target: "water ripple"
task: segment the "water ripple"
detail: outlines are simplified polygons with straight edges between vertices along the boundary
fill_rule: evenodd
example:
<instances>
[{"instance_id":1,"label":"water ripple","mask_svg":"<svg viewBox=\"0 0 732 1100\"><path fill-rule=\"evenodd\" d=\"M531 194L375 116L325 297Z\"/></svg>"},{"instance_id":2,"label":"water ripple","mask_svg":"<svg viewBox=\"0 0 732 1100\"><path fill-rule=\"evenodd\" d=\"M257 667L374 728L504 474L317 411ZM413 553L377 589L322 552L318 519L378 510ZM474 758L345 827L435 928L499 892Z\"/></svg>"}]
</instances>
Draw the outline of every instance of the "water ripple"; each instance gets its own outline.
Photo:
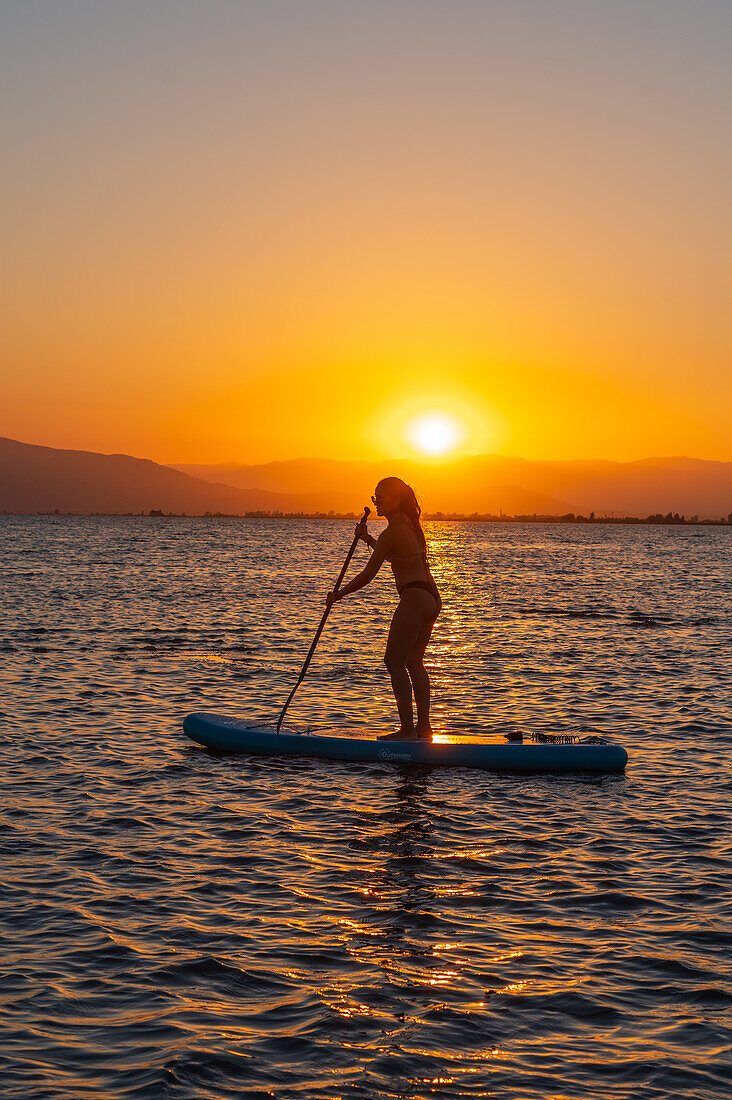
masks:
<instances>
[{"instance_id":1,"label":"water ripple","mask_svg":"<svg viewBox=\"0 0 732 1100\"><path fill-rule=\"evenodd\" d=\"M499 736L506 730L609 733L627 745L632 761L625 777L512 776L301 760L216 757L191 746L180 733L180 716L193 709L269 717L296 674L352 531L338 522L308 522L2 517L0 535L7 609L0 639L3 685L0 750L3 771L0 998L0 1076L4 1100L259 1097L372 1100L501 1096L507 1100L722 1098L729 1096L730 1014L730 663L732 604L728 531L655 528L433 524L429 533L445 602L432 649L436 723L445 730ZM394 593L381 577L330 624L293 709L292 722L381 727L393 717L381 656Z\"/></svg>"}]
</instances>

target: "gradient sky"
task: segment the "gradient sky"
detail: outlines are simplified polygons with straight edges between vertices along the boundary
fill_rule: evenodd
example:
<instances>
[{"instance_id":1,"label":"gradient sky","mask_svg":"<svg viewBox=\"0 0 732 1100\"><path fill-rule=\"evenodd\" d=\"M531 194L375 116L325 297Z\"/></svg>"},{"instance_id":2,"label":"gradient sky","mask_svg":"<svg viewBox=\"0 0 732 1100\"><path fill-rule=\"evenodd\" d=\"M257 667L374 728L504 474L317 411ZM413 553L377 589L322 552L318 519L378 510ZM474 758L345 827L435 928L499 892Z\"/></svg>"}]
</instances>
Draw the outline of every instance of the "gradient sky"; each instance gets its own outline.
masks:
<instances>
[{"instance_id":1,"label":"gradient sky","mask_svg":"<svg viewBox=\"0 0 732 1100\"><path fill-rule=\"evenodd\" d=\"M732 4L727 0L286 0L126 0L122 3L6 0L0 9L0 107L3 260L0 291L3 373L0 434L30 442L146 456L161 461L254 461L303 456L375 458L409 453L402 434L411 416L445 410L463 421L465 450L554 458L674 455L732 459L731 152Z\"/></svg>"}]
</instances>

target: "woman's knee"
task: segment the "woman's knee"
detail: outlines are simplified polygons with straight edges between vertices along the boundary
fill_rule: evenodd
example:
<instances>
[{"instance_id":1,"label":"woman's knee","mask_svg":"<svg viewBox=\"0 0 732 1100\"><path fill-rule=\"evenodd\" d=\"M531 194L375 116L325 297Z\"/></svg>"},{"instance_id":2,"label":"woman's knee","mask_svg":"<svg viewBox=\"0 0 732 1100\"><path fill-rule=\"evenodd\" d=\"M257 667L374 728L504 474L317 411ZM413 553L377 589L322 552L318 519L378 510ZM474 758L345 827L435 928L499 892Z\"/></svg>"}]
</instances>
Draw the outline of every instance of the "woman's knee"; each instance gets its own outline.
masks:
<instances>
[{"instance_id":1,"label":"woman's knee","mask_svg":"<svg viewBox=\"0 0 732 1100\"><path fill-rule=\"evenodd\" d=\"M412 658L406 661L406 666L411 676L416 675L427 675L422 658Z\"/></svg>"},{"instance_id":2,"label":"woman's knee","mask_svg":"<svg viewBox=\"0 0 732 1100\"><path fill-rule=\"evenodd\" d=\"M384 656L384 662L389 672L393 674L402 670L406 671L407 667L407 663L403 655L398 653L398 651L387 646Z\"/></svg>"}]
</instances>

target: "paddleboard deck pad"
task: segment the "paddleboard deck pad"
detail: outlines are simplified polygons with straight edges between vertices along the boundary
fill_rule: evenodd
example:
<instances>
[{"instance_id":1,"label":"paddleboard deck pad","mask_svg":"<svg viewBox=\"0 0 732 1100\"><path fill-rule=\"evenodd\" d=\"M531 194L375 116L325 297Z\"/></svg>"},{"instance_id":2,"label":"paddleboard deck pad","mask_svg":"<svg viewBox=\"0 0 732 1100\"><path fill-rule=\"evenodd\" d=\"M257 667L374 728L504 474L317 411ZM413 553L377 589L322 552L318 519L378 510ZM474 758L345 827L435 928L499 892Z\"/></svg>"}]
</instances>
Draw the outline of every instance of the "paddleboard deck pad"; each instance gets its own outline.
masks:
<instances>
[{"instance_id":1,"label":"paddleboard deck pad","mask_svg":"<svg viewBox=\"0 0 732 1100\"><path fill-rule=\"evenodd\" d=\"M616 772L624 770L629 758L625 749L613 743L561 743L491 742L485 739L436 734L434 741L379 741L377 733L355 735L349 731L314 733L299 733L283 728L278 736L273 725L253 725L237 719L214 714L196 713L184 718L183 729L189 738L208 749L222 753L246 753L277 756L305 756L357 762L380 762L400 764L417 764L440 767L468 767L511 772Z\"/></svg>"}]
</instances>

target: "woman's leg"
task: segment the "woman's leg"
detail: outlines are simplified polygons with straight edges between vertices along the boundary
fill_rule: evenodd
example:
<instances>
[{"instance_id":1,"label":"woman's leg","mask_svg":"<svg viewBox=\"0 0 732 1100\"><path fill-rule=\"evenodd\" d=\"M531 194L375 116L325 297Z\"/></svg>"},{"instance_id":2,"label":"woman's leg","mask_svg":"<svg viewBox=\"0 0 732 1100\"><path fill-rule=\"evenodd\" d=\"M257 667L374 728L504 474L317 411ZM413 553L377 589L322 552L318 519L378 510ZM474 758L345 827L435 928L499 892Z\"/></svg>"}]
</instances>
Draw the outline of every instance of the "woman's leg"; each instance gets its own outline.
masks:
<instances>
[{"instance_id":1,"label":"woman's leg","mask_svg":"<svg viewBox=\"0 0 732 1100\"><path fill-rule=\"evenodd\" d=\"M430 721L430 679L423 662L424 655L432 633L436 618L423 624L407 661L407 667L413 688L417 712L416 735L426 737L431 736L432 732Z\"/></svg>"},{"instance_id":2,"label":"woman's leg","mask_svg":"<svg viewBox=\"0 0 732 1100\"><path fill-rule=\"evenodd\" d=\"M425 627L426 613L434 616L434 601L430 594L423 590L411 589L403 594L395 611L390 628L384 660L390 674L400 720L399 735L414 736L414 724L412 702L412 684L407 666L408 661L418 645Z\"/></svg>"}]
</instances>

